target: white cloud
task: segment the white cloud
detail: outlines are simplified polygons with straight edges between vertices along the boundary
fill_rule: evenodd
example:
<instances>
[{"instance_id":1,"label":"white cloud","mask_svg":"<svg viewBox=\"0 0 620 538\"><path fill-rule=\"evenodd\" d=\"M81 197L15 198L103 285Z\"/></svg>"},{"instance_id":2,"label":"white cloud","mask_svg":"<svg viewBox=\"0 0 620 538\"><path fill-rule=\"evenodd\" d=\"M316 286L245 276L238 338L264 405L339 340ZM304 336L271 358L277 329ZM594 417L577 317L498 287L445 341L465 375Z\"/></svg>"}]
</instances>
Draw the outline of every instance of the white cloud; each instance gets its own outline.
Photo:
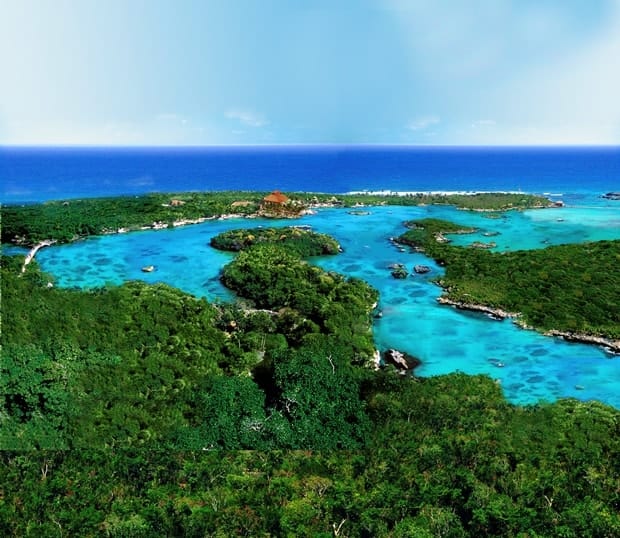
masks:
<instances>
[{"instance_id":1,"label":"white cloud","mask_svg":"<svg viewBox=\"0 0 620 538\"><path fill-rule=\"evenodd\" d=\"M225 112L228 119L235 120L246 126L257 128L267 125L268 123L263 116L249 109L237 108L231 108Z\"/></svg>"},{"instance_id":2,"label":"white cloud","mask_svg":"<svg viewBox=\"0 0 620 538\"><path fill-rule=\"evenodd\" d=\"M407 126L408 129L414 131L419 131L424 130L432 126L439 124L441 120L438 116L434 115L429 115L416 118L410 122Z\"/></svg>"}]
</instances>

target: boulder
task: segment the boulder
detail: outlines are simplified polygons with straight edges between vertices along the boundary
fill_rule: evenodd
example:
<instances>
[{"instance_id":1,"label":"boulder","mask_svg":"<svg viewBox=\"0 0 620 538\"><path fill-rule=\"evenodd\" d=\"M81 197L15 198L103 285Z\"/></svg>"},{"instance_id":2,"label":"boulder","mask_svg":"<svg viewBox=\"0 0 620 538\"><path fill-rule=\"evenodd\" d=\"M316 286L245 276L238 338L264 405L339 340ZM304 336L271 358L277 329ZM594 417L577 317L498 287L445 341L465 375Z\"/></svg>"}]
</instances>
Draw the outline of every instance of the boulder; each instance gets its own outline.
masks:
<instances>
[{"instance_id":1,"label":"boulder","mask_svg":"<svg viewBox=\"0 0 620 538\"><path fill-rule=\"evenodd\" d=\"M431 269L429 266L423 265L415 265L414 268L414 272L418 274L423 274L427 273L431 271Z\"/></svg>"},{"instance_id":2,"label":"boulder","mask_svg":"<svg viewBox=\"0 0 620 538\"><path fill-rule=\"evenodd\" d=\"M405 371L411 371L421 364L421 361L417 358L413 356L395 349L388 349L383 354L383 360L384 364L393 364L398 370Z\"/></svg>"},{"instance_id":3,"label":"boulder","mask_svg":"<svg viewBox=\"0 0 620 538\"><path fill-rule=\"evenodd\" d=\"M406 268L402 267L395 269L391 271L392 276L397 279L404 279L408 277L408 272Z\"/></svg>"}]
</instances>

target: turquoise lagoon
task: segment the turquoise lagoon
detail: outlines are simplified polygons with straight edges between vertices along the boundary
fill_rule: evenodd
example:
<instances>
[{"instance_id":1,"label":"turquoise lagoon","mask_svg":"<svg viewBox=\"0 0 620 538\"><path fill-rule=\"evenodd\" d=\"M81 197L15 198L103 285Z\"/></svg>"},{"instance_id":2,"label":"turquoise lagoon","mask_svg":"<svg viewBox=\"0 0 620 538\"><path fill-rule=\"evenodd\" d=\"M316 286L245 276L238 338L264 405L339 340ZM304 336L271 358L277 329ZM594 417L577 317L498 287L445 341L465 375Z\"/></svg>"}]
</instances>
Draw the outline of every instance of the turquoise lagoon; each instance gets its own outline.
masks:
<instances>
[{"instance_id":1,"label":"turquoise lagoon","mask_svg":"<svg viewBox=\"0 0 620 538\"><path fill-rule=\"evenodd\" d=\"M458 371L470 374L486 374L500 382L508 401L520 404L532 404L570 396L584 400L595 399L620 408L620 359L595 346L572 343L520 329L509 321L494 321L483 315L461 311L435 302L442 290L430 281L442 270L422 254L398 251L388 240L404 231L403 220L430 217L444 218L481 229L477 234L456 237L454 241L464 245L477 240L497 242L496 250L541 248L545 245L620 238L620 206L592 199L589 203L558 209L545 209L497 214L460 211L448 206L404 207L384 206L367 208L369 215L353 215L342 209L322 209L316 214L293 220L277 221L235 219L214 221L175 229L103 236L68 245L50 247L40 251L37 258L43 270L53 274L59 286L89 288L136 279L152 282L165 282L195 295L221 301L234 300L234 296L220 284L218 277L221 269L234 255L217 251L209 246L210 238L222 231L239 227L309 225L317 231L331 234L341 242L345 252L337 256L318 258L312 261L327 269L366 280L380 291L380 306L384 316L374 322L375 340L380 349L395 347L417 356L423 361L416 373L424 377ZM391 277L388 265L396 262L411 267L420 263L433 267L431 273L398 280ZM141 267L154 264L155 272L143 273Z\"/></svg>"}]
</instances>

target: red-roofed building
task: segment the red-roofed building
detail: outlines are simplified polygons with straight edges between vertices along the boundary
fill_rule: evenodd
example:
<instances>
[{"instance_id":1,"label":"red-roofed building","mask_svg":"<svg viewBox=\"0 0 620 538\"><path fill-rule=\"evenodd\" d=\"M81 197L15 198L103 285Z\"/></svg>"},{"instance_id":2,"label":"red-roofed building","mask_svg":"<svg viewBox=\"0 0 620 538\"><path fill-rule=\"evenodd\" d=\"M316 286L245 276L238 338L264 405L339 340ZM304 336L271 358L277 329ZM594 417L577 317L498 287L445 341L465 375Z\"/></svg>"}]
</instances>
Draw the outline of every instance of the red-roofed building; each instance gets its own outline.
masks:
<instances>
[{"instance_id":1,"label":"red-roofed building","mask_svg":"<svg viewBox=\"0 0 620 538\"><path fill-rule=\"evenodd\" d=\"M278 190L275 190L270 194L264 197L263 202L271 206L280 206L288 202L289 198Z\"/></svg>"}]
</instances>

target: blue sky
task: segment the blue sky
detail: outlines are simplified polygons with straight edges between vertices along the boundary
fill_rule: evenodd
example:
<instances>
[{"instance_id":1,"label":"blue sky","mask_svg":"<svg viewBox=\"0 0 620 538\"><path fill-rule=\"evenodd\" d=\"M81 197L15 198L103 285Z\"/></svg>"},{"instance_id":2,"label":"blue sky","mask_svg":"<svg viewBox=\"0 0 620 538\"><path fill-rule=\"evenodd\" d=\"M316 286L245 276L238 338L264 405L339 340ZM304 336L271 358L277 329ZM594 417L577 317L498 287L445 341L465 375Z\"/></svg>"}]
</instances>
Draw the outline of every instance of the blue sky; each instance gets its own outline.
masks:
<instances>
[{"instance_id":1,"label":"blue sky","mask_svg":"<svg viewBox=\"0 0 620 538\"><path fill-rule=\"evenodd\" d=\"M104 144L117 145L355 143L410 144L619 144L620 132L620 0L305 0L3 0L0 10L0 144Z\"/></svg>"}]
</instances>

